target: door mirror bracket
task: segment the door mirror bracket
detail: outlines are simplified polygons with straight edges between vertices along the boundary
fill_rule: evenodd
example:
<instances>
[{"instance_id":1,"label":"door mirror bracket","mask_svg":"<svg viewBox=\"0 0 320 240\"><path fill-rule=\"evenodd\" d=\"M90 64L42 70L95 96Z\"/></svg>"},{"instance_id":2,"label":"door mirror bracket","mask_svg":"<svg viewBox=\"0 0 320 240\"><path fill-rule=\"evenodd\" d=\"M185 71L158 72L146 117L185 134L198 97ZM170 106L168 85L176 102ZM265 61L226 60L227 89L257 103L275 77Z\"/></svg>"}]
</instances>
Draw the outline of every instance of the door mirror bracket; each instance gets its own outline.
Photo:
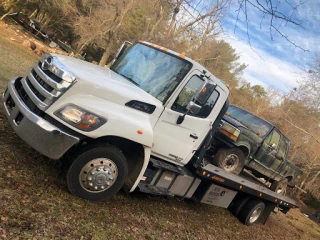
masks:
<instances>
[{"instance_id":1,"label":"door mirror bracket","mask_svg":"<svg viewBox=\"0 0 320 240\"><path fill-rule=\"evenodd\" d=\"M201 109L201 106L197 104L193 101L191 100L186 107L187 111L185 114L179 116L177 120L177 124L179 125L180 124L184 121L186 115L190 112L195 115L198 114Z\"/></svg>"}]
</instances>

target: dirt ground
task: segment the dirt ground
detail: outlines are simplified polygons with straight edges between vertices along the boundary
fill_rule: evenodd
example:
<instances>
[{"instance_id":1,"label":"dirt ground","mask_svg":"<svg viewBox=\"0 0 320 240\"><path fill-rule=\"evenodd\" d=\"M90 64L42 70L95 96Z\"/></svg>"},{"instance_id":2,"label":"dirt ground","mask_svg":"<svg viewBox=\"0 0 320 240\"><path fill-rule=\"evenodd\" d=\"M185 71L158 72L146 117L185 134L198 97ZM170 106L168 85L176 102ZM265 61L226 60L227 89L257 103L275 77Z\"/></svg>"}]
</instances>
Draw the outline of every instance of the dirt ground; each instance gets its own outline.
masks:
<instances>
[{"instance_id":1,"label":"dirt ground","mask_svg":"<svg viewBox=\"0 0 320 240\"><path fill-rule=\"evenodd\" d=\"M26 31L23 27L12 20L8 19L5 23L0 21L1 36L6 38L17 44L21 45L27 50L34 53L34 54L39 56L41 55L45 52L57 53L61 54L65 54L67 53L59 49L51 48L46 44L34 35L28 31ZM33 50L31 48L31 44L33 44L37 47Z\"/></svg>"},{"instance_id":2,"label":"dirt ground","mask_svg":"<svg viewBox=\"0 0 320 240\"><path fill-rule=\"evenodd\" d=\"M249 227L243 225L225 209L194 202L190 200L180 201L174 198L169 199L137 193L127 195L121 192L108 201L100 203L90 202L72 196L67 189L60 162L51 160L41 155L27 145L17 137L6 120L1 107L0 108L0 239L145 239L269 239L293 240L320 239L320 226L305 216L296 208L285 215L281 213L271 215L266 225L259 224ZM3 92L8 82L13 76L26 74L40 56L29 48L25 41L33 41L40 46L39 49L49 50L18 26L5 24L0 21L0 92Z\"/></svg>"}]
</instances>

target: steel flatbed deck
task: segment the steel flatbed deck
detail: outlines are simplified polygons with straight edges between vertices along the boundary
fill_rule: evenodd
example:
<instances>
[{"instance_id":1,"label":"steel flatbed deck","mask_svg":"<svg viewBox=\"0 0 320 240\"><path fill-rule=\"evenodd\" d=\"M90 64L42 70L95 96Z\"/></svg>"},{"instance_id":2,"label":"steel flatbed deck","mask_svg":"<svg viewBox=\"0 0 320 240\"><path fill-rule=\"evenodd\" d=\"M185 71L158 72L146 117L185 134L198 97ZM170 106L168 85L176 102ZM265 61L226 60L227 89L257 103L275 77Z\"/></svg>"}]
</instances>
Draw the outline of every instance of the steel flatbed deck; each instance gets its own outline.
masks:
<instances>
[{"instance_id":1,"label":"steel flatbed deck","mask_svg":"<svg viewBox=\"0 0 320 240\"><path fill-rule=\"evenodd\" d=\"M225 171L215 166L209 164L204 166L199 166L197 169L197 174L203 178L210 180L220 185L234 190L239 192L243 192L253 196L276 204L280 207L291 208L296 208L300 206L292 199L288 197L284 196L272 191L266 187L259 183L258 184L244 178Z\"/></svg>"}]
</instances>

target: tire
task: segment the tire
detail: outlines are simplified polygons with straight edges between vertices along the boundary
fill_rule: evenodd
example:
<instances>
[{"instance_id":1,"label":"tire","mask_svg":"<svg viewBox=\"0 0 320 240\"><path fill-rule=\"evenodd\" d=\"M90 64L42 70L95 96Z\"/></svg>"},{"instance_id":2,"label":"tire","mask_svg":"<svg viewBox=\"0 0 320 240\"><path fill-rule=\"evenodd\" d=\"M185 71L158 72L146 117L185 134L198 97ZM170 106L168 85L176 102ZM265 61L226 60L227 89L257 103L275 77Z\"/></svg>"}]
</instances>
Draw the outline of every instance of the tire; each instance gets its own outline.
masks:
<instances>
[{"instance_id":1,"label":"tire","mask_svg":"<svg viewBox=\"0 0 320 240\"><path fill-rule=\"evenodd\" d=\"M235 148L232 148L228 149L219 149L212 161L213 164L219 167L228 172L232 173L236 175L240 174L244 167L245 156L243 152L239 149Z\"/></svg>"},{"instance_id":2,"label":"tire","mask_svg":"<svg viewBox=\"0 0 320 240\"><path fill-rule=\"evenodd\" d=\"M251 197L247 196L243 196L239 195L239 197L236 197L236 199L232 201L232 202L228 208L228 209L234 216L238 217L239 214L242 209L247 203L249 200L250 202Z\"/></svg>"},{"instance_id":3,"label":"tire","mask_svg":"<svg viewBox=\"0 0 320 240\"><path fill-rule=\"evenodd\" d=\"M128 173L128 165L125 157L119 149L114 146L108 145L104 143L89 145L78 154L68 169L67 174L67 185L70 192L75 196L92 201L101 201L106 200L115 195L123 186Z\"/></svg>"},{"instance_id":4,"label":"tire","mask_svg":"<svg viewBox=\"0 0 320 240\"><path fill-rule=\"evenodd\" d=\"M263 213L263 212L265 208L265 204L260 200L256 199L252 199L242 208L238 215L238 219L243 223L248 226L250 226L257 222Z\"/></svg>"},{"instance_id":5,"label":"tire","mask_svg":"<svg viewBox=\"0 0 320 240\"><path fill-rule=\"evenodd\" d=\"M285 196L286 194L286 190L288 183L288 179L286 178L283 180L277 181L273 181L273 182L270 187L270 191L271 190L281 195Z\"/></svg>"}]
</instances>

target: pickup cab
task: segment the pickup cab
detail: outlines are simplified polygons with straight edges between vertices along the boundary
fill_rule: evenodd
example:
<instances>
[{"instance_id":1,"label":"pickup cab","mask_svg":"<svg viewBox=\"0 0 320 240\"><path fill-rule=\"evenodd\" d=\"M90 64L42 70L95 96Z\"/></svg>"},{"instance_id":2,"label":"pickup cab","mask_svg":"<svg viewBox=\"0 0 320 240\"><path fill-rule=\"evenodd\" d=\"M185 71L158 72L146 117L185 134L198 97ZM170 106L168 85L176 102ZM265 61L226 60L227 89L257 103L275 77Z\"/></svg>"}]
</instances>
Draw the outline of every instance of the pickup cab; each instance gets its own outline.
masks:
<instances>
[{"instance_id":1,"label":"pickup cab","mask_svg":"<svg viewBox=\"0 0 320 240\"><path fill-rule=\"evenodd\" d=\"M222 168L227 171L238 175L244 168L251 170L254 175L259 178L264 178L271 183L270 189L280 193L284 194L286 189L287 185L294 187L303 172L288 159L288 155L290 143L289 139L278 130L275 126L263 119L245 110L235 106L230 106L227 112L224 116L220 128L216 133L211 145L211 149L212 163Z\"/></svg>"}]
</instances>

